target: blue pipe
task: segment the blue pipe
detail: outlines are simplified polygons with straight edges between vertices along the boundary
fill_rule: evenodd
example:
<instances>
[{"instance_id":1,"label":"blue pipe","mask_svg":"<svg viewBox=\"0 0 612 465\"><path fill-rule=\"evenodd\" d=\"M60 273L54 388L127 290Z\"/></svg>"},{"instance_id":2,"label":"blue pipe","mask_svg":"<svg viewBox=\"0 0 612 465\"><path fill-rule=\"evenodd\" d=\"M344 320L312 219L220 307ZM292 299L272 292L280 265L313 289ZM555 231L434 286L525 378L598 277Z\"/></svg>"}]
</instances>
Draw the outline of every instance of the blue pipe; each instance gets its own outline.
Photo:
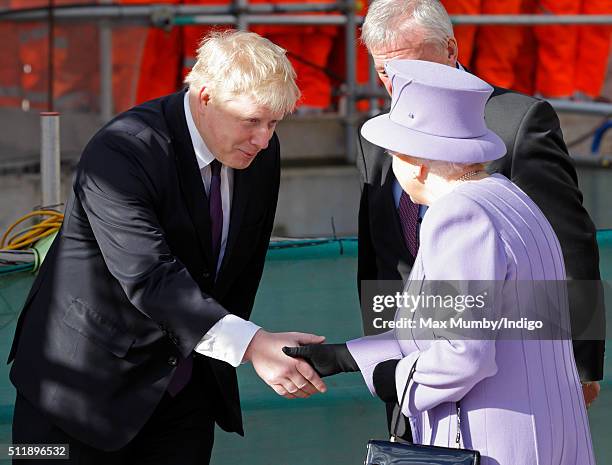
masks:
<instances>
[{"instance_id":1,"label":"blue pipe","mask_svg":"<svg viewBox=\"0 0 612 465\"><path fill-rule=\"evenodd\" d=\"M591 148L591 154L595 155L599 153L599 151L603 137L608 129L612 128L612 120L608 120L608 121L604 123L595 131Z\"/></svg>"}]
</instances>

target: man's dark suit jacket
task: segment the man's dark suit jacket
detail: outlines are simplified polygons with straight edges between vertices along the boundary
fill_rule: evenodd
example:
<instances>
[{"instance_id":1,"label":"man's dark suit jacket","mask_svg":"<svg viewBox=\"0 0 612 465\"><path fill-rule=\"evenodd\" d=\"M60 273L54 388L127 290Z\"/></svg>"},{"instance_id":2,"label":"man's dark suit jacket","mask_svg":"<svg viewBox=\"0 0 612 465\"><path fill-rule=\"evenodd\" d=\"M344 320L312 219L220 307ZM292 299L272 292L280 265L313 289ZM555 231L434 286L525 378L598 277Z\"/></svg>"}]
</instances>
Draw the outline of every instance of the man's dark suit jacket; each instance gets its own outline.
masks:
<instances>
[{"instance_id":1,"label":"man's dark suit jacket","mask_svg":"<svg viewBox=\"0 0 612 465\"><path fill-rule=\"evenodd\" d=\"M210 223L206 194L187 127L183 106L184 91L143 104L118 116L95 135L84 150L75 175L72 193L67 203L64 223L28 296L17 327L9 361L14 359L10 377L18 392L72 437L102 450L114 450L124 446L137 434L164 394L178 360L191 354L195 346L214 324L229 312L248 319L263 270L276 208L280 176L279 142L276 135L246 170L235 170L231 217L225 255L216 281L212 260ZM195 355L193 368L204 374L203 396L217 396L206 404L215 405L214 418L223 429L243 433L235 369L225 362Z\"/></svg>"},{"instance_id":2,"label":"man's dark suit jacket","mask_svg":"<svg viewBox=\"0 0 612 465\"><path fill-rule=\"evenodd\" d=\"M563 251L568 280L599 280L599 255L593 222L582 205L582 195L578 187L577 174L564 142L557 114L547 102L496 87L485 108L486 125L504 140L508 154L490 165L489 171L501 173L513 181L534 200L550 222L558 237ZM362 191L359 214L358 287L364 280L406 280L414 262L404 242L393 196L394 175L391 166L391 158L381 149L361 139L363 156L357 160L362 179ZM585 381L601 380L603 376L604 341L574 340L574 353L581 379ZM585 312L593 312L592 318L598 320L594 327L604 328L601 295L594 286L582 286L596 291L587 295L583 292L569 292L572 321L584 321Z\"/></svg>"}]
</instances>

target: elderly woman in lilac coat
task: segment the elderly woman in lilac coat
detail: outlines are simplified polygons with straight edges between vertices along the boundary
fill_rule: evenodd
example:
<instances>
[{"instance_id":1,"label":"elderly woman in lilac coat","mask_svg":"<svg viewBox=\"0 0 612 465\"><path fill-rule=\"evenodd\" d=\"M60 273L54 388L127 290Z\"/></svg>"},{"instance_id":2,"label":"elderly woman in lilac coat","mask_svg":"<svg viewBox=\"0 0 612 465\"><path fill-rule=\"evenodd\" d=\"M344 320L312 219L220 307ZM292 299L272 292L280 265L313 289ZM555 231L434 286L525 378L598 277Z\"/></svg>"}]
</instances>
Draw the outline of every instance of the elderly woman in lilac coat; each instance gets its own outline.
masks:
<instances>
[{"instance_id":1,"label":"elderly woman in lilac coat","mask_svg":"<svg viewBox=\"0 0 612 465\"><path fill-rule=\"evenodd\" d=\"M493 88L470 73L433 63L409 60L393 60L386 65L393 89L391 112L368 121L362 128L362 135L371 142L388 150L393 157L393 172L403 189L415 203L428 206L420 228L420 247L406 288L428 281L460 280L467 283L499 282L502 294L517 288L517 282L566 280L561 247L549 223L531 199L507 178L484 171L485 163L504 156L505 145L484 123L484 106ZM387 400L401 399L412 367L416 367L401 410L409 418L415 443L454 447L460 413L461 446L480 451L483 465L590 465L595 463L586 411L569 337L553 339L495 338L410 337L415 332L395 330L376 336L365 337L342 344L285 348L285 354L305 358L322 376L359 369L371 393ZM567 321L567 306L559 305L557 319Z\"/></svg>"}]
</instances>

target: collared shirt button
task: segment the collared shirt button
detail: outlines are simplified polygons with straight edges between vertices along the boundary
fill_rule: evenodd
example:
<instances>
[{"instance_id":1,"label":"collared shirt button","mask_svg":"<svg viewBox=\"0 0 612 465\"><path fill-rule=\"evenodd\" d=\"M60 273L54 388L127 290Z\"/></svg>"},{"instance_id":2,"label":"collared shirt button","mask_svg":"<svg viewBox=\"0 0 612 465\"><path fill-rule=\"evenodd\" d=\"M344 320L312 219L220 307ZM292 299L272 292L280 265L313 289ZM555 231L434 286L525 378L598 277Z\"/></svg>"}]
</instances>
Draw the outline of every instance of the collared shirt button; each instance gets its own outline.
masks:
<instances>
[{"instance_id":1,"label":"collared shirt button","mask_svg":"<svg viewBox=\"0 0 612 465\"><path fill-rule=\"evenodd\" d=\"M177 366L178 362L178 358L175 356L170 356L167 361L167 363L171 366Z\"/></svg>"}]
</instances>

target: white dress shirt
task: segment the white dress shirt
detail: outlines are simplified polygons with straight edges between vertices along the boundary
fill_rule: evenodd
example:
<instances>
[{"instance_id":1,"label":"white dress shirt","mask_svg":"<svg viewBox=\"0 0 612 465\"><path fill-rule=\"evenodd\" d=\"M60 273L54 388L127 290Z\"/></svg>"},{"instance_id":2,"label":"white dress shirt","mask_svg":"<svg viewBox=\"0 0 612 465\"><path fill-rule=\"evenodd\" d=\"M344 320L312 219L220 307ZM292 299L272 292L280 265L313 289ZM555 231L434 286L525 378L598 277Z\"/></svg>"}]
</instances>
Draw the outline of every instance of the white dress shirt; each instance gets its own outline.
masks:
<instances>
[{"instance_id":1,"label":"white dress shirt","mask_svg":"<svg viewBox=\"0 0 612 465\"><path fill-rule=\"evenodd\" d=\"M260 327L249 321L232 314L228 314L216 323L203 337L195 348L198 353L226 362L236 367L241 363L245 352L254 335ZM207 195L209 195L211 180L211 169L210 164L215 158L200 135L193 119L189 104L189 92L185 92L184 109L190 136ZM227 245L233 188L233 169L222 164L221 173L221 195L223 215L223 225L219 257L216 267L217 273L221 266Z\"/></svg>"}]
</instances>

